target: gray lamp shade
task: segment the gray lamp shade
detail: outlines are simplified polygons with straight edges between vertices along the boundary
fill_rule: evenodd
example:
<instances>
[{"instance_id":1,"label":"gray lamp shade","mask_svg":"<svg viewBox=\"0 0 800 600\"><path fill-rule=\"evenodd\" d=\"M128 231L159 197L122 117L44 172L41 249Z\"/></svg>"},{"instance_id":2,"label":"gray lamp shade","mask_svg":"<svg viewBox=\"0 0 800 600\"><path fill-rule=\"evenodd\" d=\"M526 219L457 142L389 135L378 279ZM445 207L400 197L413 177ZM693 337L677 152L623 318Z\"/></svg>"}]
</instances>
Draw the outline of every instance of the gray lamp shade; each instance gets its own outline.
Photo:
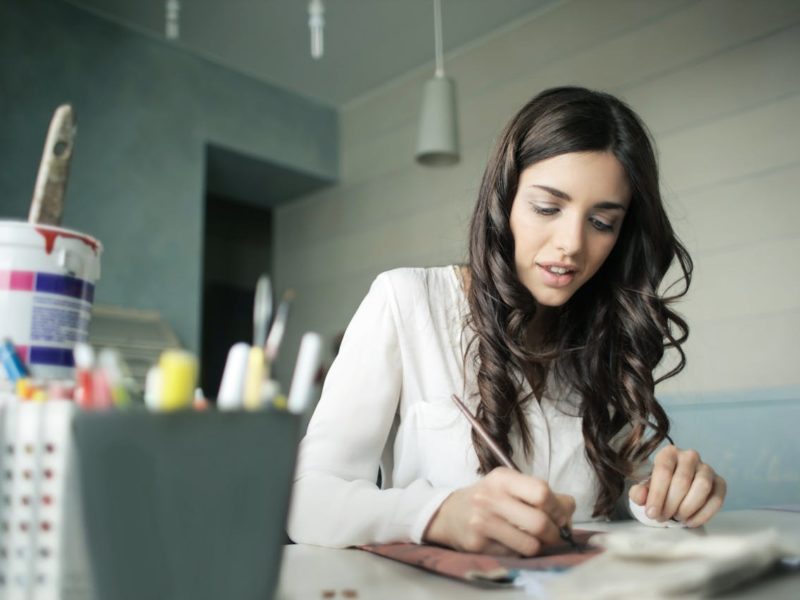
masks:
<instances>
[{"instance_id":1,"label":"gray lamp shade","mask_svg":"<svg viewBox=\"0 0 800 600\"><path fill-rule=\"evenodd\" d=\"M435 76L425 84L420 118L416 159L419 163L428 166L445 166L457 163L459 159L459 148L455 90L455 83L451 78L443 76Z\"/></svg>"}]
</instances>

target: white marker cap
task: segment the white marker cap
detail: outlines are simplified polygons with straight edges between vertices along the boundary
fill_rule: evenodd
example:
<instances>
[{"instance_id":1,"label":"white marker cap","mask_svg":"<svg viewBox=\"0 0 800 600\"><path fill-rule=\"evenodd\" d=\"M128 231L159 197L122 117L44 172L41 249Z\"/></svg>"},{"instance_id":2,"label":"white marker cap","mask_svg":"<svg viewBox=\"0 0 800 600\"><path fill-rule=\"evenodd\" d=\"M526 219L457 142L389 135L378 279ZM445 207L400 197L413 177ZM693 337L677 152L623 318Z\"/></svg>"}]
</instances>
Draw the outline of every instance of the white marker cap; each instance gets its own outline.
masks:
<instances>
[{"instance_id":1,"label":"white marker cap","mask_svg":"<svg viewBox=\"0 0 800 600\"><path fill-rule=\"evenodd\" d=\"M290 413L303 414L309 407L315 388L317 374L321 365L322 349L322 338L319 334L308 332L302 337L288 398L287 408Z\"/></svg>"},{"instance_id":2,"label":"white marker cap","mask_svg":"<svg viewBox=\"0 0 800 600\"><path fill-rule=\"evenodd\" d=\"M247 369L250 346L242 341L233 345L229 350L217 399L217 406L219 410L234 410L241 409L243 404L245 380Z\"/></svg>"}]
</instances>

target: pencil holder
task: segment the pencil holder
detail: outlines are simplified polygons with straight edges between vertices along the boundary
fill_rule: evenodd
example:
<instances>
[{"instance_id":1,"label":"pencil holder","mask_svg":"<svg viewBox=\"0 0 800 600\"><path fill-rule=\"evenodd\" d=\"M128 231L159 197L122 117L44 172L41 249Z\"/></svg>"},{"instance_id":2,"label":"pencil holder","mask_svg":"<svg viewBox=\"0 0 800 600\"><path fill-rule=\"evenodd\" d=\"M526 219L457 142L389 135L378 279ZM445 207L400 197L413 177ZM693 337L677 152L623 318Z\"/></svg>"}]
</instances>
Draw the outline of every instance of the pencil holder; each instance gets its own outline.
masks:
<instances>
[{"instance_id":1,"label":"pencil holder","mask_svg":"<svg viewBox=\"0 0 800 600\"><path fill-rule=\"evenodd\" d=\"M120 600L270 599L277 584L299 432L299 417L278 411L254 413L183 412L164 414L124 412L88 412L76 414L73 425L81 472L80 483L89 550L97 598Z\"/></svg>"},{"instance_id":2,"label":"pencil holder","mask_svg":"<svg viewBox=\"0 0 800 600\"><path fill-rule=\"evenodd\" d=\"M91 580L85 546L70 425L75 410L72 402L55 400L47 402L22 402L10 394L0 394L0 600L72 600L92 598Z\"/></svg>"}]
</instances>

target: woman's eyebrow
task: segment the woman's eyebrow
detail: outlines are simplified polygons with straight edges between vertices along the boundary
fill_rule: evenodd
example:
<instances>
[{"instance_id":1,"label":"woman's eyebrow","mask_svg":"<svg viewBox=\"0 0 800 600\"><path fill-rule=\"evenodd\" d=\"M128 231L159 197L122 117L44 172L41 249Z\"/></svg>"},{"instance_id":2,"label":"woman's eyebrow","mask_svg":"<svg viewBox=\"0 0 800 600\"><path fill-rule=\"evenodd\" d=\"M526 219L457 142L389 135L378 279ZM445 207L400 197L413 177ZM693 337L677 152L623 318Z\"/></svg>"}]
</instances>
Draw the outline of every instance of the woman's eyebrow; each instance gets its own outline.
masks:
<instances>
[{"instance_id":1,"label":"woman's eyebrow","mask_svg":"<svg viewBox=\"0 0 800 600\"><path fill-rule=\"evenodd\" d=\"M571 201L571 197L565 192L548 186L533 184L530 187L538 188L556 197L567 201Z\"/></svg>"},{"instance_id":2,"label":"woman's eyebrow","mask_svg":"<svg viewBox=\"0 0 800 600\"><path fill-rule=\"evenodd\" d=\"M561 190L548 186L536 184L531 184L531 187L538 188L556 197L570 202L573 199L567 193ZM609 201L603 201L594 205L594 208L603 209L613 209L625 211L627 207L621 203Z\"/></svg>"}]
</instances>

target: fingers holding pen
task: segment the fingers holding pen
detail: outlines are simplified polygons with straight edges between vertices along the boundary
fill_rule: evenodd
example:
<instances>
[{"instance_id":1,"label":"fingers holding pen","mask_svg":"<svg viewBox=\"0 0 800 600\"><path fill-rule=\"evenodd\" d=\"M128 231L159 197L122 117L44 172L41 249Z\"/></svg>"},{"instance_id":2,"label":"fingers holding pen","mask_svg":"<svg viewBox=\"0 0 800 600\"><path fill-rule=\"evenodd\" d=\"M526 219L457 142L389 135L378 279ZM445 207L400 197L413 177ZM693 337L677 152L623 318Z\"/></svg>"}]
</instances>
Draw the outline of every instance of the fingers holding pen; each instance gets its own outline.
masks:
<instances>
[{"instance_id":1,"label":"fingers holding pen","mask_svg":"<svg viewBox=\"0 0 800 600\"><path fill-rule=\"evenodd\" d=\"M543 545L560 542L559 527L569 524L575 505L570 496L556 496L544 481L501 467L471 486L456 491L448 497L431 520L424 536L425 541L443 544L457 549L480 553L536 555Z\"/></svg>"},{"instance_id":2,"label":"fingers holding pen","mask_svg":"<svg viewBox=\"0 0 800 600\"><path fill-rule=\"evenodd\" d=\"M507 489L509 494L525 505L539 509L556 528L556 535L558 528L569 524L575 509L574 499L570 496L555 494L546 481L533 477L524 475L506 468L501 467L492 471L487 478L492 478L499 481Z\"/></svg>"},{"instance_id":3,"label":"fingers holding pen","mask_svg":"<svg viewBox=\"0 0 800 600\"><path fill-rule=\"evenodd\" d=\"M477 502L492 512L493 518L487 523L489 536L519 554L530 556L537 554L544 545L559 543L561 540L559 528L571 523L571 517L575 509L574 499L570 496L557 496L545 481L501 467L491 472L484 480L492 493L485 495L479 493L476 497Z\"/></svg>"},{"instance_id":4,"label":"fingers holding pen","mask_svg":"<svg viewBox=\"0 0 800 600\"><path fill-rule=\"evenodd\" d=\"M575 507L575 501L572 496L556 494L544 480L522 474L501 467L493 471L490 476L501 485L512 500L503 505L505 517L516 526L535 535L545 543L557 543L561 538L561 528L570 526Z\"/></svg>"},{"instance_id":5,"label":"fingers holding pen","mask_svg":"<svg viewBox=\"0 0 800 600\"><path fill-rule=\"evenodd\" d=\"M559 541L559 528L554 522L544 511L537 509L532 510L530 506L514 498L507 498L495 504L496 513L502 516L503 520L510 524L516 529L532 536L543 544L551 544ZM534 551L538 551L537 547Z\"/></svg>"},{"instance_id":6,"label":"fingers holding pen","mask_svg":"<svg viewBox=\"0 0 800 600\"><path fill-rule=\"evenodd\" d=\"M463 549L470 552L485 553L496 552L502 554L518 554L526 556L531 556L538 553L544 542L531 532L520 529L498 514L483 511L474 514L469 521L467 533L464 542ZM499 548L495 547L499 544Z\"/></svg>"}]
</instances>

